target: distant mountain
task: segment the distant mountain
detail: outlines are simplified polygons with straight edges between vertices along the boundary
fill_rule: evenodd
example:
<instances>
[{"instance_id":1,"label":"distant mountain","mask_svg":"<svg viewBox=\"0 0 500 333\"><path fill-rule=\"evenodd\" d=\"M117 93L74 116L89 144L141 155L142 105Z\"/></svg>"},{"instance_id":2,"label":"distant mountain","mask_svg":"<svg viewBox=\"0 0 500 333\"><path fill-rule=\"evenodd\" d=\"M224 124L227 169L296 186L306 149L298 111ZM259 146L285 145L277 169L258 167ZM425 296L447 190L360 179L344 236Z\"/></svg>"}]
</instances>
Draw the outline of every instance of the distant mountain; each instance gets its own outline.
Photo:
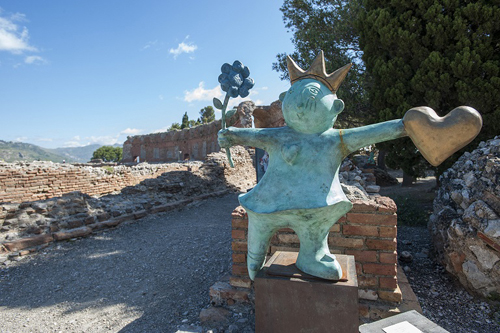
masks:
<instances>
[{"instance_id":1,"label":"distant mountain","mask_svg":"<svg viewBox=\"0 0 500 333\"><path fill-rule=\"evenodd\" d=\"M75 162L72 160L68 159L63 156L59 155L41 147L31 144L19 142L7 142L0 139L0 161L10 162L23 161L30 161L39 160L44 161L63 162L64 159L68 162Z\"/></svg>"},{"instance_id":2,"label":"distant mountain","mask_svg":"<svg viewBox=\"0 0 500 333\"><path fill-rule=\"evenodd\" d=\"M81 147L55 148L56 149L48 149L46 150L61 156L68 161L72 161L84 163L90 161L92 157L94 151L101 147L103 145L95 144L85 146Z\"/></svg>"},{"instance_id":3,"label":"distant mountain","mask_svg":"<svg viewBox=\"0 0 500 333\"><path fill-rule=\"evenodd\" d=\"M70 163L83 163L88 162L92 159L93 152L103 145L93 144L81 147L58 148L52 149L43 148L33 144L18 142L9 142L0 140L0 161L10 162L25 161L30 162L36 160L56 162L61 163L64 161ZM121 144L115 144L114 147L121 147Z\"/></svg>"}]
</instances>

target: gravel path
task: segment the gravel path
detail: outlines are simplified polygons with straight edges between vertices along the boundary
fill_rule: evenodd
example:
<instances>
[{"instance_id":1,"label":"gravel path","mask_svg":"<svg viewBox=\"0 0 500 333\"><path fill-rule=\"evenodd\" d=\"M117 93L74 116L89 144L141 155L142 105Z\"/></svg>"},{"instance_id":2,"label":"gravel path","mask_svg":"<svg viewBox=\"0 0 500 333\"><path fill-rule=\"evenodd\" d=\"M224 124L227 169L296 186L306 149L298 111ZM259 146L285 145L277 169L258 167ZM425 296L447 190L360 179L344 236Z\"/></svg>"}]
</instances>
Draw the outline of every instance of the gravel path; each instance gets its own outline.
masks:
<instances>
[{"instance_id":1,"label":"gravel path","mask_svg":"<svg viewBox=\"0 0 500 333\"><path fill-rule=\"evenodd\" d=\"M176 332L179 325L197 324L200 310L209 303L209 287L229 273L231 261L231 212L238 204L236 195L232 194L219 198L213 198L178 211L148 216L135 222L83 239L52 245L41 252L0 268L0 332Z\"/></svg>"}]
</instances>

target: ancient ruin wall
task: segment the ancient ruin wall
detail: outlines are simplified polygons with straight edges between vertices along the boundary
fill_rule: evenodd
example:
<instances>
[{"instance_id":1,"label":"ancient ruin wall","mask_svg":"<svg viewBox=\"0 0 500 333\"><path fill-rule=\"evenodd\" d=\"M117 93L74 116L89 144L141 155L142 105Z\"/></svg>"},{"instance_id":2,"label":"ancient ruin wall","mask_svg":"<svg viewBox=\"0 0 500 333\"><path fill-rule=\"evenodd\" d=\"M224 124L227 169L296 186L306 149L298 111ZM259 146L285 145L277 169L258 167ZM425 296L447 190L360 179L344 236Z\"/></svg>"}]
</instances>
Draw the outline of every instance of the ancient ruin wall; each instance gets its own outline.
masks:
<instances>
[{"instance_id":1,"label":"ancient ruin wall","mask_svg":"<svg viewBox=\"0 0 500 333\"><path fill-rule=\"evenodd\" d=\"M208 124L197 126L193 128L175 131L134 136L128 137L123 146L123 162L134 162L138 158L141 162L145 161L150 162L170 162L188 159L199 160L203 160L209 153L220 151L217 141L217 133L221 128L221 121L217 120Z\"/></svg>"},{"instance_id":2,"label":"ancient ruin wall","mask_svg":"<svg viewBox=\"0 0 500 333\"><path fill-rule=\"evenodd\" d=\"M47 199L60 196L73 191L78 191L90 195L100 195L120 190L127 186L135 185L145 179L156 177L167 171L186 169L181 164L156 165L142 164L135 166L102 167L84 166L46 162L33 162L31 163L0 163L0 202L8 202L17 203Z\"/></svg>"},{"instance_id":3,"label":"ancient ruin wall","mask_svg":"<svg viewBox=\"0 0 500 333\"><path fill-rule=\"evenodd\" d=\"M79 191L74 191L47 200L25 201L21 203L0 203L0 261L8 257L1 255L5 251L10 257L13 252L23 255L46 245L50 242L85 236L103 228L114 227L123 222L138 219L147 215L179 208L191 202L235 191L243 191L255 185L255 172L251 152L241 147L232 147L235 168L230 168L224 152L209 154L206 162L174 163L166 165L151 165L143 164L132 167L119 166L115 168L135 181L142 178L149 177L134 186L128 186L108 195L92 197ZM77 174L82 169L66 165L53 165L52 171L53 175L63 174L64 177ZM109 174L96 170L86 174L94 180L96 174L106 178ZM168 170L155 178L149 178L154 174Z\"/></svg>"}]
</instances>

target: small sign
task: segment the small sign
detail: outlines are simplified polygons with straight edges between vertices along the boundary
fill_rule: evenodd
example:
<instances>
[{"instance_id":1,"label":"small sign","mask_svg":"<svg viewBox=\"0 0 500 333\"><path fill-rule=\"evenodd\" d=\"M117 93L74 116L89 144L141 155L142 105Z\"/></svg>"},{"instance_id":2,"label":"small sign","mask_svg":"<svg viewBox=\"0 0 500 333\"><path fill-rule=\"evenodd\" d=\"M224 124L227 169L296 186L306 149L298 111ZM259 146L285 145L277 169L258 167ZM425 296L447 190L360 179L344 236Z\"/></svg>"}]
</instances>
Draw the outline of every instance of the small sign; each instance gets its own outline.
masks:
<instances>
[{"instance_id":1,"label":"small sign","mask_svg":"<svg viewBox=\"0 0 500 333\"><path fill-rule=\"evenodd\" d=\"M411 324L407 321L403 321L403 322L383 328L383 331L387 333L423 333L423 332L413 325Z\"/></svg>"}]
</instances>

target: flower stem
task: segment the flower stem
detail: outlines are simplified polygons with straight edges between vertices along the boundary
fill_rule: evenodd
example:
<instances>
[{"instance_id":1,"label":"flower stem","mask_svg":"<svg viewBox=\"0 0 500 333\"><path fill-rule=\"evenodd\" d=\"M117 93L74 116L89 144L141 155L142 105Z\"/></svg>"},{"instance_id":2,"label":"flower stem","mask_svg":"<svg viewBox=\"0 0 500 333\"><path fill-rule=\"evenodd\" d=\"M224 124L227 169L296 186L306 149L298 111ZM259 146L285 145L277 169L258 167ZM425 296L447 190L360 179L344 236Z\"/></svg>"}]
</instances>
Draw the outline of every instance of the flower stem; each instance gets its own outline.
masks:
<instances>
[{"instance_id":1,"label":"flower stem","mask_svg":"<svg viewBox=\"0 0 500 333\"><path fill-rule=\"evenodd\" d=\"M226 93L226 95L223 103L222 112L222 125L221 123L222 129L224 129L226 128L226 111L229 99L230 98L229 93ZM234 168L234 164L233 163L230 151L230 147L226 148L226 153L229 163L232 168Z\"/></svg>"}]
</instances>

